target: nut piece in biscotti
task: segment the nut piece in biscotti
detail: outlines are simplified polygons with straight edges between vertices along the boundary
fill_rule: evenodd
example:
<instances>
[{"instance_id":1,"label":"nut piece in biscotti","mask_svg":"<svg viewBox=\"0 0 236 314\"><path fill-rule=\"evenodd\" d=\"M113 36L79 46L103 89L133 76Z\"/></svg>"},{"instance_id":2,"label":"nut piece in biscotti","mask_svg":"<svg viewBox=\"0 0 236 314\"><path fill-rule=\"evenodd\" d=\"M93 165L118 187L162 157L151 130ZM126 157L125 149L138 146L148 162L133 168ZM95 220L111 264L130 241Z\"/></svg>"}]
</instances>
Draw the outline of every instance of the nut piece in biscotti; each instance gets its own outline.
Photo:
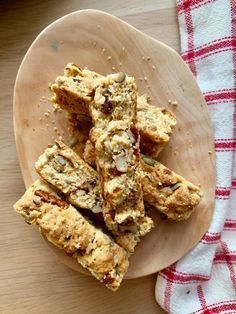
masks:
<instances>
[{"instance_id":1,"label":"nut piece in biscotti","mask_svg":"<svg viewBox=\"0 0 236 314\"><path fill-rule=\"evenodd\" d=\"M200 188L189 182L166 167L158 162L146 156L142 156L142 169L143 175L142 182L144 197L145 201L167 216L167 218L174 220L183 220L188 219L194 209L200 202L202 196L202 192Z\"/></svg>"},{"instance_id":2,"label":"nut piece in biscotti","mask_svg":"<svg viewBox=\"0 0 236 314\"><path fill-rule=\"evenodd\" d=\"M121 231L121 226L129 220L129 223L138 224L139 218L144 216L144 208L141 183L139 145L139 135L136 126L136 113L137 97L136 86L133 78L128 76L124 73L117 73L100 78L98 86L96 87L93 99L90 105L90 113L94 126L90 132L90 139L95 147L96 164L98 172L101 178L101 182L103 197L103 212L104 220L107 226L113 233L118 235Z\"/></svg>"},{"instance_id":3,"label":"nut piece in biscotti","mask_svg":"<svg viewBox=\"0 0 236 314\"><path fill-rule=\"evenodd\" d=\"M89 114L89 106L93 98L96 87L99 84L98 81L102 76L95 72L86 69L82 70L73 64L68 64L65 70L64 76L57 77L56 82L50 86L54 94L52 101L71 113L76 113ZM143 153L156 158L167 142L168 142L173 129L176 123L176 119L173 113L166 109L153 106L148 104L147 98L144 94L143 96L137 96L137 127L140 133L140 148ZM106 107L109 111L109 106L107 103Z\"/></svg>"},{"instance_id":4,"label":"nut piece in biscotti","mask_svg":"<svg viewBox=\"0 0 236 314\"><path fill-rule=\"evenodd\" d=\"M137 106L137 127L140 133L140 149L142 153L156 159L157 157L169 140L176 122L176 118L174 114L170 111L164 108L160 108L149 104L148 103L146 95L138 97Z\"/></svg>"},{"instance_id":5,"label":"nut piece in biscotti","mask_svg":"<svg viewBox=\"0 0 236 314\"><path fill-rule=\"evenodd\" d=\"M83 160L70 148L60 141L57 141L54 146L47 148L43 154L39 158L35 165L36 170L43 179L58 189L60 192L64 193L68 200L69 200L74 206L92 210L95 214L102 211L101 198L101 189L97 172Z\"/></svg>"},{"instance_id":6,"label":"nut piece in biscotti","mask_svg":"<svg viewBox=\"0 0 236 314\"><path fill-rule=\"evenodd\" d=\"M71 205L61 199L51 188L41 181L36 181L26 192L23 196L14 206L15 210L24 218L27 223L38 226L41 233L45 238L53 244L63 250L77 260L82 266L90 271L93 276L106 285L110 289L114 291L118 289L123 278L128 268L129 263L127 252L117 244L108 236L99 229L96 228L89 222Z\"/></svg>"}]
</instances>

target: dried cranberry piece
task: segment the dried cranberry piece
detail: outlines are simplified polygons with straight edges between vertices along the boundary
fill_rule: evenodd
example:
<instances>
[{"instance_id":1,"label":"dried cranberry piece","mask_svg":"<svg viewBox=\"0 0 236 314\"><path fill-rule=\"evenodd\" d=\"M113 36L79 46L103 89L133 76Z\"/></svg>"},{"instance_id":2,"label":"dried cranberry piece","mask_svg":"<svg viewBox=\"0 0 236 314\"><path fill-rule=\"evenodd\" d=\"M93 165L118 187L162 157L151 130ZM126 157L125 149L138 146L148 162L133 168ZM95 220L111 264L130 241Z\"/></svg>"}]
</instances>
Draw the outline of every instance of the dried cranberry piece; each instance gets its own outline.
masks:
<instances>
[{"instance_id":1,"label":"dried cranberry piece","mask_svg":"<svg viewBox=\"0 0 236 314\"><path fill-rule=\"evenodd\" d=\"M136 157L140 157L140 152L139 148L135 147L133 151L133 153Z\"/></svg>"},{"instance_id":2,"label":"dried cranberry piece","mask_svg":"<svg viewBox=\"0 0 236 314\"><path fill-rule=\"evenodd\" d=\"M114 282L114 277L113 279L109 273L105 275L102 281L103 281L104 284L110 284Z\"/></svg>"},{"instance_id":3,"label":"dried cranberry piece","mask_svg":"<svg viewBox=\"0 0 236 314\"><path fill-rule=\"evenodd\" d=\"M89 95L93 101L95 94L95 89L94 89L88 93L88 97Z\"/></svg>"},{"instance_id":4,"label":"dried cranberry piece","mask_svg":"<svg viewBox=\"0 0 236 314\"><path fill-rule=\"evenodd\" d=\"M107 212L106 215L110 217L111 217L111 218L114 222L116 211L115 210L111 210Z\"/></svg>"},{"instance_id":5,"label":"dried cranberry piece","mask_svg":"<svg viewBox=\"0 0 236 314\"><path fill-rule=\"evenodd\" d=\"M125 219L121 224L123 226L130 226L134 223L133 218L129 217Z\"/></svg>"},{"instance_id":6,"label":"dried cranberry piece","mask_svg":"<svg viewBox=\"0 0 236 314\"><path fill-rule=\"evenodd\" d=\"M48 193L44 191L40 190L36 190L35 193L35 195L40 197L42 201L46 202L47 203L51 203L53 205L58 205L60 207L68 207L68 204L64 201L60 199L55 197L56 196L51 195Z\"/></svg>"},{"instance_id":7,"label":"dried cranberry piece","mask_svg":"<svg viewBox=\"0 0 236 314\"><path fill-rule=\"evenodd\" d=\"M81 256L85 255L86 251L86 250L82 248L78 248L77 250L77 254L78 252Z\"/></svg>"},{"instance_id":8,"label":"dried cranberry piece","mask_svg":"<svg viewBox=\"0 0 236 314\"><path fill-rule=\"evenodd\" d=\"M105 96L105 101L103 105L102 104L102 108L101 111L105 114L110 114L112 110L113 107L111 102L109 100L108 96Z\"/></svg>"},{"instance_id":9,"label":"dried cranberry piece","mask_svg":"<svg viewBox=\"0 0 236 314\"><path fill-rule=\"evenodd\" d=\"M117 169L116 167L113 171L114 171L114 175L117 176L119 176L123 174L124 173L118 170Z\"/></svg>"},{"instance_id":10,"label":"dried cranberry piece","mask_svg":"<svg viewBox=\"0 0 236 314\"><path fill-rule=\"evenodd\" d=\"M137 142L139 138L139 134L138 130L135 126L135 125L132 124L130 127L130 131L131 131L134 137L136 142Z\"/></svg>"}]
</instances>

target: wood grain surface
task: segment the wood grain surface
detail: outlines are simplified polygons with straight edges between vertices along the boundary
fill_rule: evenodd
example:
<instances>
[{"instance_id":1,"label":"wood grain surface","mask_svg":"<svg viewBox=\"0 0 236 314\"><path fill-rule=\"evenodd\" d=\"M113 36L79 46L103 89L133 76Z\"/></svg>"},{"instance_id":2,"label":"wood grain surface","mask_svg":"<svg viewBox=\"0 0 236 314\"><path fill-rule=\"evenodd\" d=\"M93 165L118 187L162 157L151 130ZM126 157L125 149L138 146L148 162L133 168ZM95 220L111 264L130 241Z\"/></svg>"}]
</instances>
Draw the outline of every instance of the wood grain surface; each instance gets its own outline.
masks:
<instances>
[{"instance_id":1,"label":"wood grain surface","mask_svg":"<svg viewBox=\"0 0 236 314\"><path fill-rule=\"evenodd\" d=\"M155 301L154 294L156 275L124 282L120 291L113 293L104 288L92 278L77 273L60 263L42 240L37 235L37 230L26 225L14 212L12 206L24 191L24 187L16 153L13 129L12 114L12 100L14 83L17 71L23 57L31 43L40 31L56 19L66 14L76 10L91 8L99 9L118 16L135 27L160 40L177 50L179 49L178 31L174 0L127 1L91 0L84 1L66 0L55 1L39 0L32 1L26 0L1 0L0 5L0 77L1 81L0 100L0 145L1 149L0 162L1 175L0 180L0 199L1 209L0 232L1 237L0 252L0 313L133 313L163 313Z\"/></svg>"}]
</instances>

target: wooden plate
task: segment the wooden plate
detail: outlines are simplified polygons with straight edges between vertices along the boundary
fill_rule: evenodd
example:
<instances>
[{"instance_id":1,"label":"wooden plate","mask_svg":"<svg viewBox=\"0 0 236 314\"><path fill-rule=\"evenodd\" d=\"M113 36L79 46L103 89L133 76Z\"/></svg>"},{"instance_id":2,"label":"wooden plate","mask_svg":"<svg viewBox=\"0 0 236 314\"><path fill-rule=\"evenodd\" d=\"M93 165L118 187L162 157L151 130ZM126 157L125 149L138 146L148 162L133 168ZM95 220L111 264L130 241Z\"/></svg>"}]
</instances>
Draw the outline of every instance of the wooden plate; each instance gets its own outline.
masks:
<instances>
[{"instance_id":1,"label":"wooden plate","mask_svg":"<svg viewBox=\"0 0 236 314\"><path fill-rule=\"evenodd\" d=\"M56 136L57 127L67 141L65 114L52 112L52 106L48 100L51 96L48 86L63 70L67 62L74 62L83 67L87 66L91 69L105 74L122 70L135 77L140 93L147 93L151 98L152 104L165 107L174 111L177 117L178 124L170 142L161 154L160 161L195 184L201 184L205 194L197 209L188 221L180 222L161 221L156 214L155 219L156 227L149 235L144 238L131 258L131 264L126 278L132 278L139 277L159 271L184 256L201 238L207 229L211 220L214 207L215 175L215 160L212 129L207 106L196 82L189 69L178 54L169 47L140 32L131 26L115 17L100 11L92 10L84 10L75 12L65 16L50 25L40 33L27 52L22 62L16 79L14 95L14 113L15 135L19 158L25 185L29 186L37 177L34 170L34 163L46 147ZM52 246L54 252L59 256L60 260L81 273L81 268L72 258L65 256L63 252ZM168 103L168 99L177 100L179 105L175 107ZM51 110L48 116L43 113ZM212 154L207 153L212 150Z\"/></svg>"}]
</instances>

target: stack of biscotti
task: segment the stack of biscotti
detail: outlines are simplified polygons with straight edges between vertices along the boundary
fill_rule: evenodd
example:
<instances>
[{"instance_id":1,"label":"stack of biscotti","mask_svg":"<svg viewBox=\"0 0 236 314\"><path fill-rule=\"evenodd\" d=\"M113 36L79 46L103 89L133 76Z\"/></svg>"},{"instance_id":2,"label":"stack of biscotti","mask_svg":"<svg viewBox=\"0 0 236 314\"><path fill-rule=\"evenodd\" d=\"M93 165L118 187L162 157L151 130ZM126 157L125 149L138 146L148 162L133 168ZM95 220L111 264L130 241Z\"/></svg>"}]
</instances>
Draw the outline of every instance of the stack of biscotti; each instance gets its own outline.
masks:
<instances>
[{"instance_id":1,"label":"stack of biscotti","mask_svg":"<svg viewBox=\"0 0 236 314\"><path fill-rule=\"evenodd\" d=\"M186 180L163 165L158 162L158 156L164 147L168 142L173 131L176 121L175 115L169 110L149 104L146 96L137 94L136 121L136 132L140 138L140 151L142 155L139 170L141 172L144 202L150 204L169 219L176 220L181 220L189 218L194 209L200 201L202 194L200 188ZM51 89L54 93L52 101L68 112L68 116L73 115L77 125L79 125L81 117L89 117L93 119L94 104L101 102L102 108L106 107L106 111L113 110L112 106L117 100L110 99L113 95L114 91L112 84L105 87L104 78L102 75L87 69L81 69L72 62L66 66L63 76L57 77L55 83L51 85ZM94 128L92 128L88 140L83 149L84 150L83 159L95 169L97 168L96 161L96 155L94 142L97 142L97 134L94 134ZM122 72L109 77L116 77L116 80L125 82L126 75ZM103 88L99 87L100 82L102 82ZM108 111L105 116L110 116ZM104 97L100 94L104 93ZM124 159L118 158L122 161Z\"/></svg>"},{"instance_id":2,"label":"stack of biscotti","mask_svg":"<svg viewBox=\"0 0 236 314\"><path fill-rule=\"evenodd\" d=\"M100 216L103 212L102 186L100 182L98 173L70 148L60 141L57 141L54 146L47 148L43 154L39 158L35 165L37 171L41 178L62 193L67 200L76 207L85 209L93 212L93 217L96 215ZM130 253L132 253L141 236L143 236L150 231L153 226L153 223L150 217L143 215L138 221L136 225L132 224L130 219L128 222L122 223L120 227L121 231L117 232L113 232L113 236L118 243Z\"/></svg>"},{"instance_id":3,"label":"stack of biscotti","mask_svg":"<svg viewBox=\"0 0 236 314\"><path fill-rule=\"evenodd\" d=\"M90 116L90 106L94 97L94 93L99 81L103 77L99 74L87 69L81 69L74 64L71 63L66 66L63 76L58 76L54 84L51 85L51 90L55 93L51 100L58 105L68 113L68 117L72 117L71 122L73 121L76 126L72 129L77 129L77 126L80 122L80 118L84 119L84 115ZM176 122L176 117L172 112L164 108L160 108L149 104L146 95L141 96L137 94L136 119L136 126L140 135L140 147L142 152L155 159L169 140ZM124 73L120 74L120 80Z\"/></svg>"},{"instance_id":4,"label":"stack of biscotti","mask_svg":"<svg viewBox=\"0 0 236 314\"><path fill-rule=\"evenodd\" d=\"M22 215L27 223L36 225L45 238L71 256L111 290L117 290L128 268L129 258L142 238L151 231L154 226L153 219L146 214L145 206L155 208L168 219L177 220L187 219L202 198L200 189L158 162L158 155L169 140L176 122L175 114L165 109L150 105L146 96L138 95L135 80L122 72L103 76L87 69L82 70L74 64L68 64L63 76L59 76L51 87L53 93L52 102L67 112L69 126L74 136L80 132L80 125L85 125L86 131L78 139L83 138L83 144L79 139L73 149L61 141L57 141L43 152L36 162L35 167L40 179L32 185L15 205L16 211Z\"/></svg>"}]
</instances>

